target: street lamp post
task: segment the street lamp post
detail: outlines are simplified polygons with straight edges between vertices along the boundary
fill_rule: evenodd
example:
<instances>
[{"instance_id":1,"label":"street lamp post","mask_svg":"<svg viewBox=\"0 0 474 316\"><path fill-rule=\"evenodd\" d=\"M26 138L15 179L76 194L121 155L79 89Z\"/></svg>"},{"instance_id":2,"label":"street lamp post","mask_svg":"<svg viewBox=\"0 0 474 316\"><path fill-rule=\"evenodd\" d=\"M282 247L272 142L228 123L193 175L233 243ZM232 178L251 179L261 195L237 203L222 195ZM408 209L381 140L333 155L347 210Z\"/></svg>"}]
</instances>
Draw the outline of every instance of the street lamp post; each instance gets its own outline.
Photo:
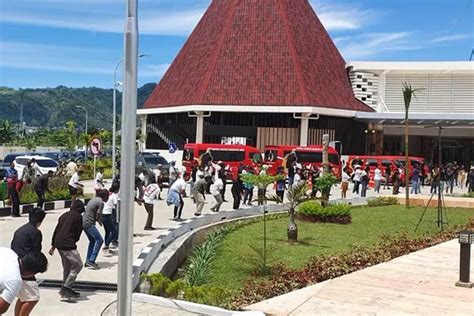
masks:
<instances>
[{"instance_id":1,"label":"street lamp post","mask_svg":"<svg viewBox=\"0 0 474 316\"><path fill-rule=\"evenodd\" d=\"M117 79L117 72L119 67L123 62L123 58L121 58L117 63L114 70L113 81L113 116L112 137L112 179L116 178L115 177L116 169L116 92L118 84ZM141 58L144 57L148 57L152 55L145 54L141 54L137 57Z\"/></svg>"},{"instance_id":2,"label":"street lamp post","mask_svg":"<svg viewBox=\"0 0 474 316\"><path fill-rule=\"evenodd\" d=\"M76 106L76 108L79 108L84 110L86 115L85 128L85 132L87 136L88 134L88 112L86 108L82 106ZM87 164L87 160L88 156L87 151L87 147L88 145L86 141L85 148L85 164Z\"/></svg>"}]
</instances>

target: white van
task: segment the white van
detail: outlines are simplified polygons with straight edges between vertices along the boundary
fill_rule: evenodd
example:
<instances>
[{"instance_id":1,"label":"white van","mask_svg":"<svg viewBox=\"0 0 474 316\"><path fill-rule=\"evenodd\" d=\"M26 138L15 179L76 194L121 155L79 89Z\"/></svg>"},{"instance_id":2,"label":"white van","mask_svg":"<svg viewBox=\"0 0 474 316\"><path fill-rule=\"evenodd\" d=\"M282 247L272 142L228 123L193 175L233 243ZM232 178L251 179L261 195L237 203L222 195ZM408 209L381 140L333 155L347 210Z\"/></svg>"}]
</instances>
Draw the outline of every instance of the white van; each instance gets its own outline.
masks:
<instances>
[{"instance_id":1,"label":"white van","mask_svg":"<svg viewBox=\"0 0 474 316\"><path fill-rule=\"evenodd\" d=\"M44 174L48 173L50 171L56 172L59 166L59 164L54 160L50 158L41 156L19 156L17 157L16 157L14 162L15 164L15 168L18 172L18 176L21 177L23 173L24 168L27 166L28 161L29 161L33 158L35 159L41 173Z\"/></svg>"}]
</instances>

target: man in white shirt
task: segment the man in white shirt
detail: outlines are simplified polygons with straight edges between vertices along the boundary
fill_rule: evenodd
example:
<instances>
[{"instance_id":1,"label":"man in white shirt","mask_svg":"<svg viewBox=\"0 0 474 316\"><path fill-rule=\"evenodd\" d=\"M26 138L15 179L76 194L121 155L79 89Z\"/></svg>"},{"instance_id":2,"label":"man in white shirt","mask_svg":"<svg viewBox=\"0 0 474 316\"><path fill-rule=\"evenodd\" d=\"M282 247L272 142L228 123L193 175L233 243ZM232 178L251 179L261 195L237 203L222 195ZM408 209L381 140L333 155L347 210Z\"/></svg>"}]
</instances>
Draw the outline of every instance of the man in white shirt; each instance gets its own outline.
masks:
<instances>
[{"instance_id":1,"label":"man in white shirt","mask_svg":"<svg viewBox=\"0 0 474 316\"><path fill-rule=\"evenodd\" d=\"M83 188L83 185L79 183L80 175L82 174L82 170L78 170L72 175L68 183L69 190L71 195L71 199L74 200L76 199L79 193L78 190L78 188Z\"/></svg>"},{"instance_id":2,"label":"man in white shirt","mask_svg":"<svg viewBox=\"0 0 474 316\"><path fill-rule=\"evenodd\" d=\"M382 178L382 172L379 166L376 166L376 168L374 172L374 180L375 184L374 189L375 192L380 193L381 182Z\"/></svg>"},{"instance_id":3,"label":"man in white shirt","mask_svg":"<svg viewBox=\"0 0 474 316\"><path fill-rule=\"evenodd\" d=\"M23 285L23 278L29 278L38 273L42 273L46 271L48 263L47 259L43 253L32 252L20 259L13 250L4 247L0 247L0 294L0 315L6 313L13 301L18 296ZM23 297L18 297L20 301L24 301L27 299ZM31 312L31 310L27 311L27 313Z\"/></svg>"},{"instance_id":4,"label":"man in white shirt","mask_svg":"<svg viewBox=\"0 0 474 316\"><path fill-rule=\"evenodd\" d=\"M66 173L67 176L72 176L78 170L77 165L74 161L70 161L67 165L66 168L67 172Z\"/></svg>"},{"instance_id":5,"label":"man in white shirt","mask_svg":"<svg viewBox=\"0 0 474 316\"><path fill-rule=\"evenodd\" d=\"M215 204L211 207L211 211L216 212L218 212L223 202L222 194L221 193L224 187L224 185L221 177L218 177L211 186L210 189L211 194L214 198L216 200Z\"/></svg>"},{"instance_id":6,"label":"man in white shirt","mask_svg":"<svg viewBox=\"0 0 474 316\"><path fill-rule=\"evenodd\" d=\"M95 187L96 193L103 189L104 189L103 174L103 168L98 168L98 171L95 178Z\"/></svg>"},{"instance_id":7,"label":"man in white shirt","mask_svg":"<svg viewBox=\"0 0 474 316\"><path fill-rule=\"evenodd\" d=\"M32 158L31 161L31 166L33 169L35 173L35 178L40 176L43 175L43 174L38 164L37 163L35 158Z\"/></svg>"},{"instance_id":8,"label":"man in white shirt","mask_svg":"<svg viewBox=\"0 0 474 316\"><path fill-rule=\"evenodd\" d=\"M186 183L189 179L190 175L189 173L184 173L182 179L178 174L178 179L171 186L168 192L167 201L167 205L174 205L174 215L173 220L182 221L181 216L184 205L184 202L182 198L183 194L185 193Z\"/></svg>"},{"instance_id":9,"label":"man in white shirt","mask_svg":"<svg viewBox=\"0 0 474 316\"><path fill-rule=\"evenodd\" d=\"M153 177L149 179L150 183L145 187L143 199L144 199L144 207L148 214L144 230L153 230L157 229L153 227L154 205L154 201L157 200L160 193L160 188L155 179Z\"/></svg>"},{"instance_id":10,"label":"man in white shirt","mask_svg":"<svg viewBox=\"0 0 474 316\"><path fill-rule=\"evenodd\" d=\"M170 163L169 172L169 185L170 189L171 187L176 180L177 180L178 176L178 171L175 165L175 161L171 161Z\"/></svg>"}]
</instances>

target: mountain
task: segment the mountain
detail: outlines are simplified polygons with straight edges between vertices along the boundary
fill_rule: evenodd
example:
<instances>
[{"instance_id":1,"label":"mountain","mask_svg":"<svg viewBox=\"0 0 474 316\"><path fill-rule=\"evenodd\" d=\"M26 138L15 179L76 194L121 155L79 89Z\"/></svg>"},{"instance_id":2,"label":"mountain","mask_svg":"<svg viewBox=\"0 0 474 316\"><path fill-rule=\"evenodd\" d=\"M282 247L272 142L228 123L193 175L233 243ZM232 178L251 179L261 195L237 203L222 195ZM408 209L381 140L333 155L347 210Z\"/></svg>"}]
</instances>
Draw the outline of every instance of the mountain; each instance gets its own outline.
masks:
<instances>
[{"instance_id":1,"label":"mountain","mask_svg":"<svg viewBox=\"0 0 474 316\"><path fill-rule=\"evenodd\" d=\"M85 122L85 111L75 107L80 105L88 110L88 123L90 128L111 128L112 124L113 89L104 89L95 87L83 88L71 88L63 86L59 86L54 88L26 89L15 89L4 87L0 87L0 121L5 119L18 124L20 117L20 109L23 105L23 120L28 126L55 127L64 126L65 122L72 120L76 121L79 126L84 126ZM138 107L142 108L144 103L155 87L156 83L147 83L138 89ZM121 114L121 104L122 94L117 91L117 112Z\"/></svg>"}]
</instances>

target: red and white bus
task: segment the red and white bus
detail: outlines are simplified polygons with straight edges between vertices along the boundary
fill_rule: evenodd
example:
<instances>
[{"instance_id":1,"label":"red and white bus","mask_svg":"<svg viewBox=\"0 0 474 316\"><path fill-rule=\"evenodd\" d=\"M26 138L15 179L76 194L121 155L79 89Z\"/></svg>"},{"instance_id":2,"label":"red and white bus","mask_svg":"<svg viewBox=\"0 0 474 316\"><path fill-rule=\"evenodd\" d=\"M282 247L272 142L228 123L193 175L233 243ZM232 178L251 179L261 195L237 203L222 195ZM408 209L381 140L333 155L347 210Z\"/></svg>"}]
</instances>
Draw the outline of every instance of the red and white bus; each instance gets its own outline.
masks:
<instances>
[{"instance_id":1,"label":"red and white bus","mask_svg":"<svg viewBox=\"0 0 474 316\"><path fill-rule=\"evenodd\" d=\"M304 147L302 146L290 145L276 146L270 145L265 147L264 164L269 165L268 174L274 175L279 167L288 167L283 165L283 161L294 151L295 156L294 158L296 162L301 164L304 168L312 166L320 167L322 164L322 159L323 145L312 145ZM334 174L339 178L341 177L341 166L340 157L337 151L333 147L328 147L329 164Z\"/></svg>"},{"instance_id":2,"label":"red and white bus","mask_svg":"<svg viewBox=\"0 0 474 316\"><path fill-rule=\"evenodd\" d=\"M191 172L193 167L193 166L206 165L208 161L212 161L214 163L221 161L228 167L228 171L232 174L232 178L236 179L238 175L238 169L241 164L257 169L262 164L262 153L256 148L251 146L239 145L215 144L202 144L188 143L184 147L182 163L187 172Z\"/></svg>"}]
</instances>

